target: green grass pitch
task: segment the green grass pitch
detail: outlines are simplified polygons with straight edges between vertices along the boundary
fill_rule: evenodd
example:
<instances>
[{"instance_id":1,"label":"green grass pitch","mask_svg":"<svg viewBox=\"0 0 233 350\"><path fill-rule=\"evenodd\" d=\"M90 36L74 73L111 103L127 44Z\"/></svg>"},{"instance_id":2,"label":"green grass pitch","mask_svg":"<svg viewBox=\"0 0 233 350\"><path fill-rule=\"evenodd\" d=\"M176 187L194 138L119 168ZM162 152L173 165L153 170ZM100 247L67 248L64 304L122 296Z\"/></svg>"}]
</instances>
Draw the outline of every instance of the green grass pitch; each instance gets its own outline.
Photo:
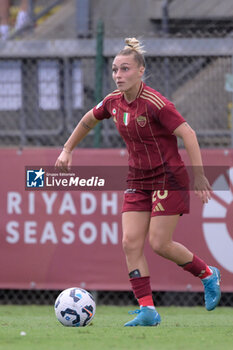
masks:
<instances>
[{"instance_id":1,"label":"green grass pitch","mask_svg":"<svg viewBox=\"0 0 233 350\"><path fill-rule=\"evenodd\" d=\"M70 328L62 326L56 319L52 306L0 306L0 349L3 350L74 350L123 350L138 349L147 350L151 349L162 350L233 350L233 308L228 308L220 307L210 313L201 307L160 307L158 310L162 317L162 322L160 326L154 327L123 327L123 324L132 318L127 312L135 307L101 306L97 307L97 311L94 319L91 325L81 328ZM27 335L19 335L23 331Z\"/></svg>"}]
</instances>

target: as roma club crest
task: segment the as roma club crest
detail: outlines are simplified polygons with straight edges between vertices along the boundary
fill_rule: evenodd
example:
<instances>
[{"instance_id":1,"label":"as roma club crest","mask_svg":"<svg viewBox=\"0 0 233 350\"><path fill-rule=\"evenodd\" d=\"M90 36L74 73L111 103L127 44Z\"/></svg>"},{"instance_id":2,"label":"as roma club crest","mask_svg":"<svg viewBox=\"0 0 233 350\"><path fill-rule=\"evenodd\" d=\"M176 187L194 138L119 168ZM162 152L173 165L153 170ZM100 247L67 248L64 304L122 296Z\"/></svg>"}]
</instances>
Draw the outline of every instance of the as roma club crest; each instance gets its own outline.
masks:
<instances>
[{"instance_id":1,"label":"as roma club crest","mask_svg":"<svg viewBox=\"0 0 233 350\"><path fill-rule=\"evenodd\" d=\"M144 127L146 124L147 120L145 116L138 116L136 120L137 120L137 122L140 127Z\"/></svg>"}]
</instances>

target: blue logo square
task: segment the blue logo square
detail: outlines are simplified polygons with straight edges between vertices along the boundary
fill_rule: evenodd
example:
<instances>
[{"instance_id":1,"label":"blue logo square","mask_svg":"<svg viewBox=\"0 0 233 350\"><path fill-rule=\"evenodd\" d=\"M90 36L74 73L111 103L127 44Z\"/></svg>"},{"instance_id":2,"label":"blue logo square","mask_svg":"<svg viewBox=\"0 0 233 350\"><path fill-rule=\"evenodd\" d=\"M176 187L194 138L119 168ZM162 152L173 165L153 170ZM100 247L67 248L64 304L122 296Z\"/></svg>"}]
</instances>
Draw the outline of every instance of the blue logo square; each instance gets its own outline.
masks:
<instances>
[{"instance_id":1,"label":"blue logo square","mask_svg":"<svg viewBox=\"0 0 233 350\"><path fill-rule=\"evenodd\" d=\"M35 188L44 187L44 176L45 172L42 168L39 170L27 170L27 178L26 183L27 187L31 188Z\"/></svg>"}]
</instances>

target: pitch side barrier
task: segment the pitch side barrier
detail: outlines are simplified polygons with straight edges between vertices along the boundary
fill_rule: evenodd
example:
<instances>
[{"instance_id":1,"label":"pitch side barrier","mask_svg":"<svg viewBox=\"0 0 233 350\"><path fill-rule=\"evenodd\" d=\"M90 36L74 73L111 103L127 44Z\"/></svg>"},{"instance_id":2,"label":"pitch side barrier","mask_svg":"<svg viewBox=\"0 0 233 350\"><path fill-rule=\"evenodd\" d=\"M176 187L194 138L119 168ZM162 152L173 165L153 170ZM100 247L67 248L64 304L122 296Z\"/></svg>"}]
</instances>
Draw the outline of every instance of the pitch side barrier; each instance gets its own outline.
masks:
<instances>
[{"instance_id":1,"label":"pitch side barrier","mask_svg":"<svg viewBox=\"0 0 233 350\"><path fill-rule=\"evenodd\" d=\"M49 190L43 187L47 174L46 166L50 168L49 177L59 178L50 171L61 149L42 148L20 150L16 149L0 149L1 166L0 185L1 189L0 206L1 213L0 228L0 288L9 289L35 289L60 290L75 285L91 290L104 290L127 291L129 287L125 260L121 245L122 234L121 221L121 209L124 189L117 187L117 183L112 182L112 188L96 188L94 180L91 187L81 187L70 190L68 186L58 187ZM208 263L220 268L222 276L222 291L233 292L232 280L233 268L232 254L233 248L233 223L232 219L233 197L233 151L229 149L219 150L205 148L202 152L204 164L213 189L212 200L203 206L191 187L191 213L181 217L175 233L175 239L182 242L199 255L203 256ZM104 168L100 178L107 180L110 175L113 181L115 176L109 169L127 169L127 153L125 149L79 149L74 151L73 162L77 168L88 169L79 177L85 180L96 178L97 172ZM147 244L145 252L150 265L152 289L159 291L202 291L199 279L195 279L190 275L181 273L177 266L155 255ZM161 200L160 210L162 210L162 200L165 191L157 190L157 195ZM187 154L181 149L181 155L189 169ZM61 174L60 179L67 178Z\"/></svg>"}]
</instances>

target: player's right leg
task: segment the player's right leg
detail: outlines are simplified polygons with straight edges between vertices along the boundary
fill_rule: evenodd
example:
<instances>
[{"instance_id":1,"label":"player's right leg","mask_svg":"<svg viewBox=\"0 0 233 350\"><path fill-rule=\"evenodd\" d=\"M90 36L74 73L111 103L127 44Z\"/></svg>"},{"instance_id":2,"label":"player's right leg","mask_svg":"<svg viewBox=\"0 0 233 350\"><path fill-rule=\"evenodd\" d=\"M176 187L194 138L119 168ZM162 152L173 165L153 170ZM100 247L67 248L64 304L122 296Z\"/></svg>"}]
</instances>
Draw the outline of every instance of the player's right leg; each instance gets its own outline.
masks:
<instances>
[{"instance_id":1,"label":"player's right leg","mask_svg":"<svg viewBox=\"0 0 233 350\"><path fill-rule=\"evenodd\" d=\"M150 212L128 211L130 212L124 212L122 216L123 234L123 249L125 253L127 265L129 273L130 281L134 294L140 305L140 309L130 313L132 314L136 313L137 315L134 319L126 323L125 326L155 326L161 322L160 316L156 310L153 301L148 268L146 259L145 258L143 250L145 241L148 231L150 219Z\"/></svg>"}]
</instances>

